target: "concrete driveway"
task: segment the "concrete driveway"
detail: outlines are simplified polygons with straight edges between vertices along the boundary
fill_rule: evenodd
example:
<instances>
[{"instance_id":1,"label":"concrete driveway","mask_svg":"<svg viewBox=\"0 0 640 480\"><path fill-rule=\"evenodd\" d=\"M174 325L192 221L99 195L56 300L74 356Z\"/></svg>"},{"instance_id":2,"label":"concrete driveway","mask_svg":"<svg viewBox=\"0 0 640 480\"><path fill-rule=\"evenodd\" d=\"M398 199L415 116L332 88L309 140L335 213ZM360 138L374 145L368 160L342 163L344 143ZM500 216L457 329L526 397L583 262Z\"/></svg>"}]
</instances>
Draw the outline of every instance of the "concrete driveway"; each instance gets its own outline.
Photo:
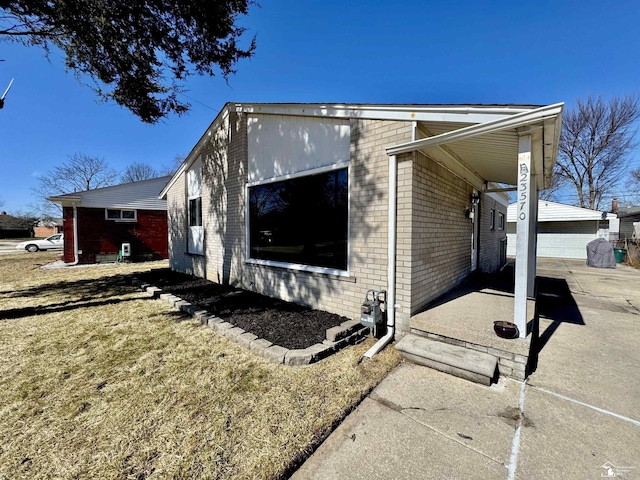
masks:
<instances>
[{"instance_id":1,"label":"concrete driveway","mask_svg":"<svg viewBox=\"0 0 640 480\"><path fill-rule=\"evenodd\" d=\"M640 478L640 271L624 266L605 270L586 267L583 261L538 259L538 274L544 295L540 299L540 349L536 371L524 383L501 379L497 385L485 387L426 368L404 363L394 370L329 437L295 475L293 479L416 479L429 478L492 479L553 479Z\"/></svg>"}]
</instances>

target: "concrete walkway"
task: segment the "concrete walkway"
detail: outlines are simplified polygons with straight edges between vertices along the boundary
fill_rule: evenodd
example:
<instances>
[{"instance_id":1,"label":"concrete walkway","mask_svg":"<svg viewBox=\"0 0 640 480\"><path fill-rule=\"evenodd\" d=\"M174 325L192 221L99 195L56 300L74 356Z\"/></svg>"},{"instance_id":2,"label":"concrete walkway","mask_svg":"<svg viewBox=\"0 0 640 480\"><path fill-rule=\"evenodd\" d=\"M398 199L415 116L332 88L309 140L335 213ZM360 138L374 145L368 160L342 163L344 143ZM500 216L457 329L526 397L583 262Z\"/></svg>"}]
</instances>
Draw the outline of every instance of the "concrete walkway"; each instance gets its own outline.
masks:
<instances>
[{"instance_id":1,"label":"concrete walkway","mask_svg":"<svg viewBox=\"0 0 640 480\"><path fill-rule=\"evenodd\" d=\"M587 268L582 261L538 259L538 274L548 285L541 309L538 367L525 383L503 379L496 385L485 387L423 367L405 363L396 368L327 439L316 452L293 476L294 480L319 479L541 479L640 478L640 272L620 265L615 271ZM559 285L569 286L568 297L552 292Z\"/></svg>"}]
</instances>

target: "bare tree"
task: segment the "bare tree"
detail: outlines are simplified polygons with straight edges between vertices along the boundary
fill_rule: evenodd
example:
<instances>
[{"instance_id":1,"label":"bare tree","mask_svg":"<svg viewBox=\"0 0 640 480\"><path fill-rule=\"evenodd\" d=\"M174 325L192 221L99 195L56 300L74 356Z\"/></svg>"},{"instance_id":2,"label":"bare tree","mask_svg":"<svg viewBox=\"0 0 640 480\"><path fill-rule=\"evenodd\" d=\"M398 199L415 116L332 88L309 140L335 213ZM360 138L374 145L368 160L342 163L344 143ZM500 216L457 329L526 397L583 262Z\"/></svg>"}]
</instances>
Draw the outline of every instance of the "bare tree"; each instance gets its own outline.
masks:
<instances>
[{"instance_id":1,"label":"bare tree","mask_svg":"<svg viewBox=\"0 0 640 480\"><path fill-rule=\"evenodd\" d=\"M39 209L43 215L60 216L60 209L59 205L46 201L46 197L95 189L117 184L118 173L110 167L104 159L83 154L77 153L69 157L68 161L47 172L38 179L39 187L34 191L41 202Z\"/></svg>"},{"instance_id":2,"label":"bare tree","mask_svg":"<svg viewBox=\"0 0 640 480\"><path fill-rule=\"evenodd\" d=\"M47 215L45 219L39 212L32 209L27 210L18 210L11 212L11 216L15 217L15 227L20 229L29 230L29 234L32 238L36 235L34 230L42 220L51 220Z\"/></svg>"},{"instance_id":3,"label":"bare tree","mask_svg":"<svg viewBox=\"0 0 640 480\"><path fill-rule=\"evenodd\" d=\"M584 208L599 209L602 198L608 194L614 194L621 180L628 172L628 157L636 145L634 124L640 116L640 108L637 97L633 96L613 97L606 103L600 96L596 99L589 97L584 101L579 100L575 110L566 111L563 117L563 126L559 146L559 153L554 173L562 186L573 186L576 190L579 206Z\"/></svg>"},{"instance_id":4,"label":"bare tree","mask_svg":"<svg viewBox=\"0 0 640 480\"><path fill-rule=\"evenodd\" d=\"M160 171L160 175L163 176L173 175L181 165L185 161L186 157L182 155L176 155L173 160L169 165L162 167Z\"/></svg>"},{"instance_id":5,"label":"bare tree","mask_svg":"<svg viewBox=\"0 0 640 480\"><path fill-rule=\"evenodd\" d=\"M159 177L161 174L148 164L144 163L135 163L128 166L125 171L120 178L121 183L135 182Z\"/></svg>"}]
</instances>

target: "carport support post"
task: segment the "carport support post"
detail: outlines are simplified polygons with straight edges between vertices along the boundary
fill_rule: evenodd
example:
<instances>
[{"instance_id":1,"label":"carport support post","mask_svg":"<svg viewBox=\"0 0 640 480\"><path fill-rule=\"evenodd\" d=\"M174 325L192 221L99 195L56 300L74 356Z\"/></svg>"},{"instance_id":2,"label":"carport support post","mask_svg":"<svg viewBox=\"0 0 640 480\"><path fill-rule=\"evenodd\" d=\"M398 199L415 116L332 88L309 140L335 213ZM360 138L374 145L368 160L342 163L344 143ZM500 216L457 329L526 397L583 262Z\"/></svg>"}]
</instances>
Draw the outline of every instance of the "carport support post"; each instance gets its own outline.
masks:
<instances>
[{"instance_id":1,"label":"carport support post","mask_svg":"<svg viewBox=\"0 0 640 480\"><path fill-rule=\"evenodd\" d=\"M520 338L525 338L527 334L527 302L530 282L532 283L532 275L535 276L535 245L531 245L535 240L535 223L530 219L535 213L532 204L536 201L534 177L532 170L532 135L524 135L519 137L518 171L517 190L516 255L514 296L514 323L518 326Z\"/></svg>"}]
</instances>

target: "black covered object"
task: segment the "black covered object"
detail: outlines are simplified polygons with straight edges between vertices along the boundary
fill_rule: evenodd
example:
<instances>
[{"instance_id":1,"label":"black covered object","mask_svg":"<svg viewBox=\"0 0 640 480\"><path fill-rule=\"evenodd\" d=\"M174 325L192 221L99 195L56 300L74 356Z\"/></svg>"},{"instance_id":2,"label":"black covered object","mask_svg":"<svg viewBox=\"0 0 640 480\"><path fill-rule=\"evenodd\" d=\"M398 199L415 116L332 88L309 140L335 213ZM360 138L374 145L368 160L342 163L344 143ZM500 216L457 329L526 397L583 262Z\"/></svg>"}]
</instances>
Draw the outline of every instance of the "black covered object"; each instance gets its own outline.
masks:
<instances>
[{"instance_id":1,"label":"black covered object","mask_svg":"<svg viewBox=\"0 0 640 480\"><path fill-rule=\"evenodd\" d=\"M606 240L602 238L598 238L588 243L586 248L587 250L587 265L591 267L602 268L616 268L616 264L613 246Z\"/></svg>"}]
</instances>

